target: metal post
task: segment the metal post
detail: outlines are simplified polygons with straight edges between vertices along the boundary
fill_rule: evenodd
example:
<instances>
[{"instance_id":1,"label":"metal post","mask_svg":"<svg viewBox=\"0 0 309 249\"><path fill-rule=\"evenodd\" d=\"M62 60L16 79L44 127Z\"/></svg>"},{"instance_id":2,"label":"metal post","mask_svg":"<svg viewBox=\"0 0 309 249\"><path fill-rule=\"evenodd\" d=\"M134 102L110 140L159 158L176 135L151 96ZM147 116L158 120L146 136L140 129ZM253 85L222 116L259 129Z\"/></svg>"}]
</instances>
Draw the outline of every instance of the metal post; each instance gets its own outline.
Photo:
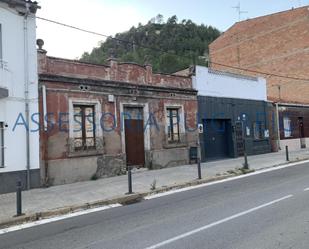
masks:
<instances>
[{"instance_id":1,"label":"metal post","mask_svg":"<svg viewBox=\"0 0 309 249\"><path fill-rule=\"evenodd\" d=\"M243 168L245 169L249 169L249 166L247 156L246 150L244 150L244 161Z\"/></svg>"},{"instance_id":2,"label":"metal post","mask_svg":"<svg viewBox=\"0 0 309 249\"><path fill-rule=\"evenodd\" d=\"M197 165L198 175L198 179L202 179L201 168L201 155L200 142L198 137L197 144Z\"/></svg>"},{"instance_id":3,"label":"metal post","mask_svg":"<svg viewBox=\"0 0 309 249\"><path fill-rule=\"evenodd\" d=\"M128 166L128 193L126 194L132 194L133 193L132 190L132 177L131 166Z\"/></svg>"},{"instance_id":4,"label":"metal post","mask_svg":"<svg viewBox=\"0 0 309 249\"><path fill-rule=\"evenodd\" d=\"M289 155L288 146L285 146L286 156L286 161L289 161Z\"/></svg>"},{"instance_id":5,"label":"metal post","mask_svg":"<svg viewBox=\"0 0 309 249\"><path fill-rule=\"evenodd\" d=\"M202 179L201 172L201 166L200 159L198 156L197 161L198 175L198 179Z\"/></svg>"},{"instance_id":6,"label":"metal post","mask_svg":"<svg viewBox=\"0 0 309 249\"><path fill-rule=\"evenodd\" d=\"M16 216L21 216L22 214L22 185L20 180L17 181L16 190Z\"/></svg>"},{"instance_id":7,"label":"metal post","mask_svg":"<svg viewBox=\"0 0 309 249\"><path fill-rule=\"evenodd\" d=\"M246 132L245 130L247 128L244 126L244 122L242 119L242 132L243 140L244 156L244 161L243 168L245 169L249 169L249 166L247 157L246 144L246 138L245 140Z\"/></svg>"}]
</instances>

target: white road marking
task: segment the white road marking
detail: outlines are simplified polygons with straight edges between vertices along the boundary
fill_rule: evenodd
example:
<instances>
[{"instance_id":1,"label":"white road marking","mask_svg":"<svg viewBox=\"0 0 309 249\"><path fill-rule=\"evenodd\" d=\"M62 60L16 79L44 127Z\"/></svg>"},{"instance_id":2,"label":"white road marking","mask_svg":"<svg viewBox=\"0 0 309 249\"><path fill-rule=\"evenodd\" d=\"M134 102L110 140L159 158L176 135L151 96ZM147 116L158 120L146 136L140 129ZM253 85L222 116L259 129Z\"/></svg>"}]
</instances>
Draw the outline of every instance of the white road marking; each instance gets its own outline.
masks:
<instances>
[{"instance_id":1,"label":"white road marking","mask_svg":"<svg viewBox=\"0 0 309 249\"><path fill-rule=\"evenodd\" d=\"M285 165L280 166L257 171L243 175L228 178L221 180L216 181L197 185L173 190L161 193L150 195L143 198L146 200L148 200L157 198L177 193L186 191L200 188L212 185L218 184L235 180L243 178L261 174L268 172L269 172L297 165L307 163L309 162L309 160L307 160L300 162L292 163Z\"/></svg>"},{"instance_id":2,"label":"white road marking","mask_svg":"<svg viewBox=\"0 0 309 249\"><path fill-rule=\"evenodd\" d=\"M79 211L67 214L60 216L44 219L32 222L22 224L14 226L8 228L0 229L0 235L28 228L53 222L70 218L87 214L101 211L121 206L123 205L116 203L118 204L113 204L96 208Z\"/></svg>"},{"instance_id":3,"label":"white road marking","mask_svg":"<svg viewBox=\"0 0 309 249\"><path fill-rule=\"evenodd\" d=\"M60 216L51 218L44 219L37 221L14 226L8 228L0 229L0 235L3 234L24 229L53 222L90 213L97 212L105 210L116 207L123 206L120 204L111 204L111 205L80 211ZM309 160L304 160L304 161L293 163L263 170L258 171L244 175L242 175L221 180L203 184L198 185L170 191L162 193L151 195L143 198L147 200L158 198L164 196L170 195L175 193L187 191L193 189L201 188L203 187L221 183L235 180L247 177L264 173L281 169L301 164L308 163ZM309 191L309 187L303 190L305 191ZM289 196L285 198L293 197Z\"/></svg>"},{"instance_id":4,"label":"white road marking","mask_svg":"<svg viewBox=\"0 0 309 249\"><path fill-rule=\"evenodd\" d=\"M267 207L282 201L289 198L293 197L293 195L288 195L283 197L261 205L240 213L231 216L215 222L207 225L177 236L146 248L144 249L155 249L159 248L176 241L187 237L200 232L208 229L221 224L240 217L256 211L263 208Z\"/></svg>"}]
</instances>

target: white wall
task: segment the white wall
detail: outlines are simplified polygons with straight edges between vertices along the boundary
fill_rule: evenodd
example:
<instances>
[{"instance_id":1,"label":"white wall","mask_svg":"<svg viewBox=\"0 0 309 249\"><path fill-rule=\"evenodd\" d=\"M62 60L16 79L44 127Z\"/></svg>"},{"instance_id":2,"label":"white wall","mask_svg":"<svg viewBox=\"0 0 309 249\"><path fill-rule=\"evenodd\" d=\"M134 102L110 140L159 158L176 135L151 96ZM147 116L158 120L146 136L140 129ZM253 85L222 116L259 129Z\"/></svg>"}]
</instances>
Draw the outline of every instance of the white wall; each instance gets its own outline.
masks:
<instances>
[{"instance_id":1,"label":"white wall","mask_svg":"<svg viewBox=\"0 0 309 249\"><path fill-rule=\"evenodd\" d=\"M25 78L27 74L25 74L25 64L24 29L24 17L17 14L12 8L8 8L6 4L0 2L0 21L2 28L2 43L3 59L7 64L7 69L1 73L6 75L7 83L7 87L9 91L9 97L0 99L0 121L8 125L4 130L5 160L5 167L0 169L0 173L13 171L26 170L26 129L22 126L18 126L14 132L13 129L14 125L20 112L26 119L25 112ZM36 25L34 15L28 17L27 23L28 31L27 40L28 46L27 50L28 58L27 62L28 66L29 97L30 115L38 112L38 88L36 38ZM35 169L39 168L39 132L30 132L30 163L31 169ZM35 124L30 124L30 128L36 128Z\"/></svg>"},{"instance_id":2,"label":"white wall","mask_svg":"<svg viewBox=\"0 0 309 249\"><path fill-rule=\"evenodd\" d=\"M266 81L264 78L256 78L230 74L217 71L212 71L206 67L200 66L196 66L195 76L193 76L193 87L198 91L198 95L203 96L223 97L244 99L255 100L267 100Z\"/></svg>"}]
</instances>

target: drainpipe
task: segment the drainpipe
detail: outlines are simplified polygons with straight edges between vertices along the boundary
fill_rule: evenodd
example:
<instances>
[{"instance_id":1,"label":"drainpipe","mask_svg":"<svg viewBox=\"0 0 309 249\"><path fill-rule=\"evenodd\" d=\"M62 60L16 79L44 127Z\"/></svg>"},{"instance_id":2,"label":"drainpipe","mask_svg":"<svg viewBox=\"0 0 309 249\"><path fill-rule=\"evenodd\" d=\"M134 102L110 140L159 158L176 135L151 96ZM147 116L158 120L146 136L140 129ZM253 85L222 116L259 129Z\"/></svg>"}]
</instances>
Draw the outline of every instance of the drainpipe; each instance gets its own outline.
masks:
<instances>
[{"instance_id":1,"label":"drainpipe","mask_svg":"<svg viewBox=\"0 0 309 249\"><path fill-rule=\"evenodd\" d=\"M117 98L115 95L114 104L114 111L115 119L114 117L115 123L115 127L116 129L118 125L117 124L118 117L117 116Z\"/></svg>"},{"instance_id":2,"label":"drainpipe","mask_svg":"<svg viewBox=\"0 0 309 249\"><path fill-rule=\"evenodd\" d=\"M278 102L275 103L276 111L276 121L277 135L278 137L277 142L278 150L281 150L280 145L280 130L279 117L279 113Z\"/></svg>"},{"instance_id":3,"label":"drainpipe","mask_svg":"<svg viewBox=\"0 0 309 249\"><path fill-rule=\"evenodd\" d=\"M31 182L30 175L30 126L29 119L30 121L29 114L30 114L29 107L29 69L28 64L29 60L28 49L28 24L29 6L27 6L27 9L25 14L24 15L24 87L25 107L25 114L26 122L28 126L26 130L26 161L27 181L27 189L29 190L31 187L30 180Z\"/></svg>"},{"instance_id":4,"label":"drainpipe","mask_svg":"<svg viewBox=\"0 0 309 249\"><path fill-rule=\"evenodd\" d=\"M47 121L45 117L46 117L47 111L46 96L46 86L44 85L42 85L42 94L43 110L43 114L44 120L43 119L44 128L45 133L47 130Z\"/></svg>"},{"instance_id":5,"label":"drainpipe","mask_svg":"<svg viewBox=\"0 0 309 249\"><path fill-rule=\"evenodd\" d=\"M47 114L47 110L46 95L46 86L44 85L42 85L42 96L43 114L43 134L44 140L43 138L44 144L43 158L44 160L44 186L47 187L48 187L48 177L49 179L48 170L48 132L47 121L45 118Z\"/></svg>"}]
</instances>

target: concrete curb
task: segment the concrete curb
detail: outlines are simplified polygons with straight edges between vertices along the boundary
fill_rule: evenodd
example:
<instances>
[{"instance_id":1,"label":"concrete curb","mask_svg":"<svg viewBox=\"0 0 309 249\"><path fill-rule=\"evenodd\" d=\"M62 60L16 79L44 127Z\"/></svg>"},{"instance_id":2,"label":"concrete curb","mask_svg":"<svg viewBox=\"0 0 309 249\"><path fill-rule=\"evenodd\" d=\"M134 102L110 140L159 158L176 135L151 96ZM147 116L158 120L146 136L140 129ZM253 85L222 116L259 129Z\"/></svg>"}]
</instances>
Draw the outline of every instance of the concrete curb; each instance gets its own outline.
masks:
<instances>
[{"instance_id":1,"label":"concrete curb","mask_svg":"<svg viewBox=\"0 0 309 249\"><path fill-rule=\"evenodd\" d=\"M144 195L140 194L141 193L137 193L131 195L121 196L110 199L106 199L93 202L89 203L85 203L80 205L74 205L66 207L56 209L48 211L34 213L21 216L17 217L13 217L2 222L0 222L0 228L6 228L12 226L17 225L28 222L38 221L38 220L52 217L57 216L63 215L74 212L93 208L118 203L123 205L127 205L139 202L143 200Z\"/></svg>"},{"instance_id":2,"label":"concrete curb","mask_svg":"<svg viewBox=\"0 0 309 249\"><path fill-rule=\"evenodd\" d=\"M195 180L179 184L158 188L155 190L146 192L134 193L130 195L126 195L120 196L110 199L106 199L93 202L89 203L85 203L80 205L74 205L66 207L56 209L48 211L34 213L21 216L17 217L13 217L7 220L0 223L0 229L29 222L31 222L56 216L59 216L78 211L85 210L102 206L114 204L128 205L140 202L144 199L145 196L166 192L171 190L185 188L185 187L194 186L206 183L220 180L228 178L239 175L243 175L242 174L230 174L222 176L217 176L205 179L199 180Z\"/></svg>"},{"instance_id":3,"label":"concrete curb","mask_svg":"<svg viewBox=\"0 0 309 249\"><path fill-rule=\"evenodd\" d=\"M98 207L106 205L117 204L127 205L140 202L147 196L160 193L166 192L172 190L193 186L221 180L237 176L254 172L256 170L252 169L251 170L243 171L238 170L231 173L212 177L199 180L199 179L187 182L176 184L155 189L155 190L138 193L134 193L130 195L126 195L114 197L115 198L101 200L89 203L86 203L78 205L74 205L60 208L49 211L39 212L31 214L24 215L19 217L13 217L7 220L0 222L0 229L24 223L36 221L56 216L59 216L79 211ZM257 171L289 164L292 163L304 161L309 159L309 158L305 158L307 159L302 159L290 161L286 163L279 164L259 169Z\"/></svg>"}]
</instances>

